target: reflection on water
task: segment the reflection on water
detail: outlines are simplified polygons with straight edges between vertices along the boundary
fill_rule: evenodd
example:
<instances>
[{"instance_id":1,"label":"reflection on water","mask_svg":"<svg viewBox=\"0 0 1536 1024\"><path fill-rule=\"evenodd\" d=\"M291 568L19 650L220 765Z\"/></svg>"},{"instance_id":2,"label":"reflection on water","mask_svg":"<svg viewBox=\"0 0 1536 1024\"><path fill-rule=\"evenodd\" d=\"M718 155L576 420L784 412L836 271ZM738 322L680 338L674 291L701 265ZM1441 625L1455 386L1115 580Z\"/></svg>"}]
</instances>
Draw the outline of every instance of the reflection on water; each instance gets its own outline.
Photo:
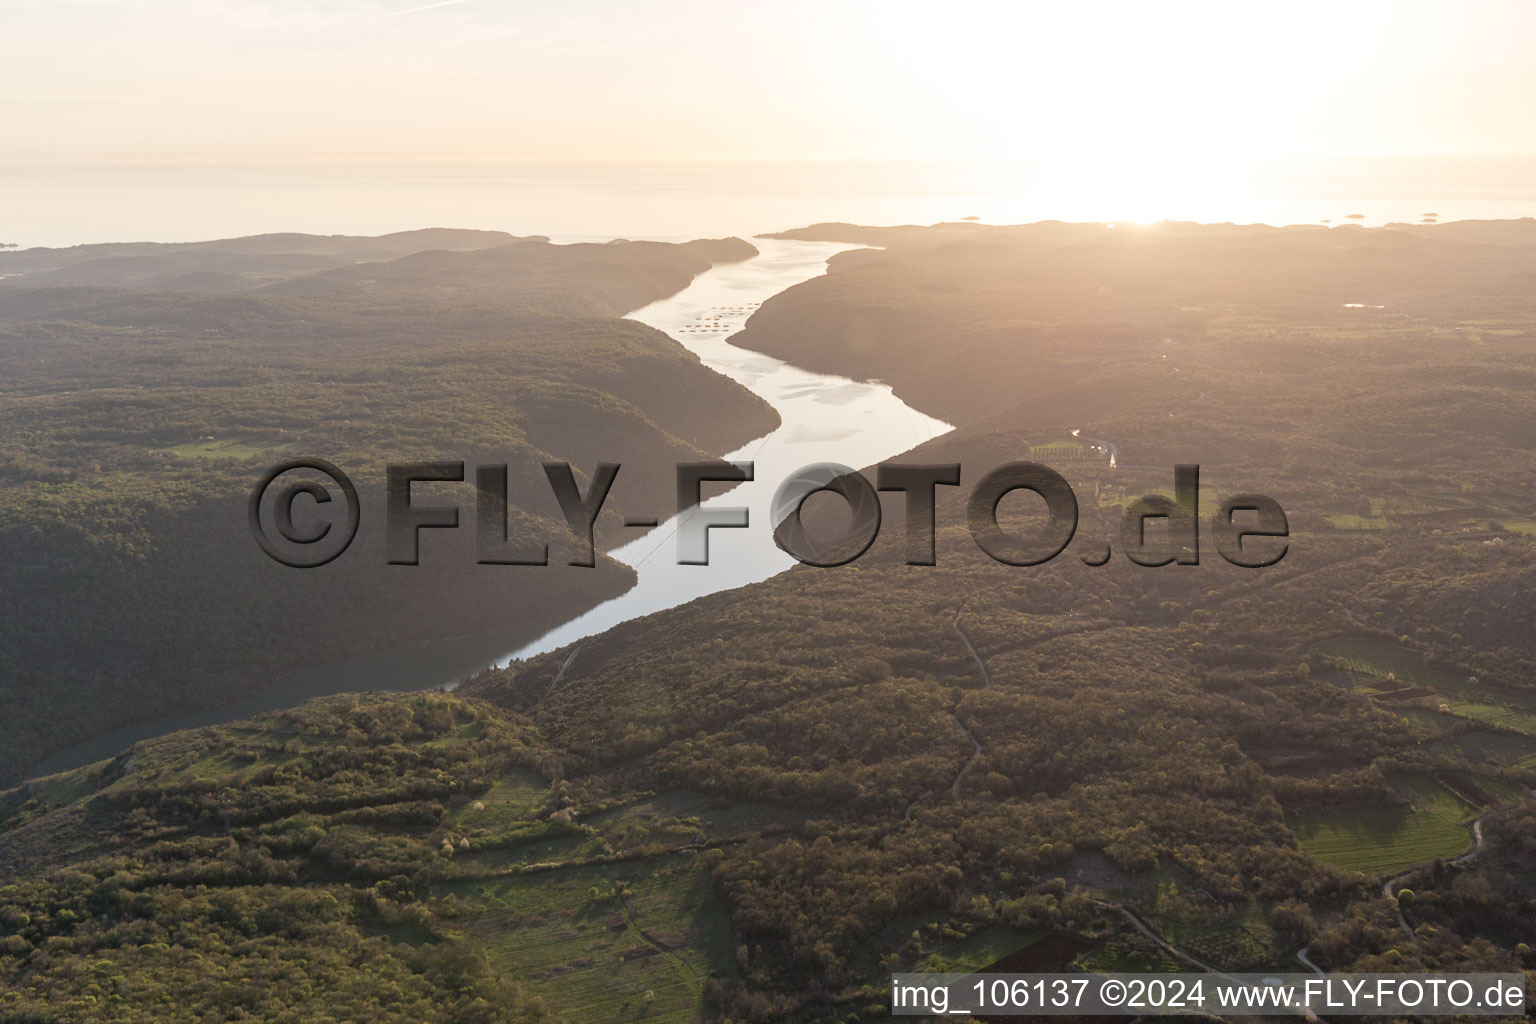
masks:
<instances>
[{"instance_id":1,"label":"reflection on water","mask_svg":"<svg viewBox=\"0 0 1536 1024\"><path fill-rule=\"evenodd\" d=\"M793 560L773 544L769 510L775 489L797 470L817 462L833 462L857 468L877 463L948 431L951 426L907 407L885 384L810 372L773 358L729 345L725 339L744 323L754 303L817 274L826 258L845 246L800 242L757 240L762 255L747 262L714 268L680 293L629 315L672 335L709 365L773 404L783 420L780 428L728 455L727 459L755 463L754 480L704 502L705 507L748 507L750 528L710 530L709 566L676 565L676 516L648 535L609 553L638 571L638 584L621 596L596 607L509 655L511 659L546 652L627 621L713 593L761 581L792 566Z\"/></svg>"}]
</instances>

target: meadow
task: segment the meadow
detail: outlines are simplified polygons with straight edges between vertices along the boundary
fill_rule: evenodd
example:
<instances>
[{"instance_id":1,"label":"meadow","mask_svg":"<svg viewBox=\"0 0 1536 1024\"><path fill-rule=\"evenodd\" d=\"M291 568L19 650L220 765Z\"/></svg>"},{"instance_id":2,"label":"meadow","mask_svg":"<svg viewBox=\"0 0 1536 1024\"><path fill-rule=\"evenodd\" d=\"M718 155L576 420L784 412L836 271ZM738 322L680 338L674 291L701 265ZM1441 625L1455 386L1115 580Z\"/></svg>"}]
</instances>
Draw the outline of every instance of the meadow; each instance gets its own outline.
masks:
<instances>
[{"instance_id":1,"label":"meadow","mask_svg":"<svg viewBox=\"0 0 1536 1024\"><path fill-rule=\"evenodd\" d=\"M702 1008L705 982L713 975L730 977L735 975L735 945L726 913L696 855L680 856L569 868L519 877L453 883L449 889L462 909L458 921L482 942L489 965L542 997L567 1021L597 1024L622 1021L685 1022L695 1020Z\"/></svg>"},{"instance_id":2,"label":"meadow","mask_svg":"<svg viewBox=\"0 0 1536 1024\"><path fill-rule=\"evenodd\" d=\"M1393 780L1394 791L1406 801L1406 806L1299 815L1290 826L1302 848L1316 858L1339 867L1372 876L1388 874L1416 864L1457 856L1467 850L1472 842L1467 824L1473 813L1472 808L1431 777L1413 775Z\"/></svg>"}]
</instances>

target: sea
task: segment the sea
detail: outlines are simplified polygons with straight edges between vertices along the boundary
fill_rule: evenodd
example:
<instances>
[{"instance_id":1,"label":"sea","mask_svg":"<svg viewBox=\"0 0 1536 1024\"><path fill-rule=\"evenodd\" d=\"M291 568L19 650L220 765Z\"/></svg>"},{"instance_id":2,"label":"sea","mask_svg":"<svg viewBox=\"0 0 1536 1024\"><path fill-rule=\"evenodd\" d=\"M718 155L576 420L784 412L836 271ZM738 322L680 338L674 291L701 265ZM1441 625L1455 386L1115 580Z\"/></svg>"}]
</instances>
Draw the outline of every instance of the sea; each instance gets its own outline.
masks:
<instances>
[{"instance_id":1,"label":"sea","mask_svg":"<svg viewBox=\"0 0 1536 1024\"><path fill-rule=\"evenodd\" d=\"M1526 157L1390 157L1276 160L1233 172L1127 157L1127 166L1074 180L1026 162L737 160L733 161L227 162L200 161L35 163L0 160L0 242L25 248L111 241L187 241L284 231L367 235L427 227L496 229L565 241L621 238L669 240L776 232L827 220L881 225L933 223L971 218L996 225L1053 219L1102 222L1176 220L1273 224L1386 224L1536 217L1536 156Z\"/></svg>"}]
</instances>

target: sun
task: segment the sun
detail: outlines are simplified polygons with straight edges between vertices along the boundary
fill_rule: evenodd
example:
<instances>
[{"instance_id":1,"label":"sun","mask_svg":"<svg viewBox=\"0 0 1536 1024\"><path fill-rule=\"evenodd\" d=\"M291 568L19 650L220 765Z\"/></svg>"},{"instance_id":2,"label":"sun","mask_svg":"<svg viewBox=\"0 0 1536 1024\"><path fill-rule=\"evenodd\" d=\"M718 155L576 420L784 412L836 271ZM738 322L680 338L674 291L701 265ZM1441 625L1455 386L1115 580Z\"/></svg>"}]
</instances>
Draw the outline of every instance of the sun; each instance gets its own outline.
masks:
<instances>
[{"instance_id":1,"label":"sun","mask_svg":"<svg viewBox=\"0 0 1536 1024\"><path fill-rule=\"evenodd\" d=\"M883 71L881 89L868 108L869 117L883 119L888 138L907 141L914 157L995 163L1014 168L1021 208L1062 210L1062 216L1091 220L1228 219L1242 216L1267 153L1301 154L1339 124L1328 76L1359 72L1360 55L1353 38L1355 15L1341 11L1320 34L1315 20L1279 19L1263 7L1228 3L1051 5L960 2L924 19L896 2L868 20L872 50L919 55L899 77L885 64L856 66L849 74L864 79Z\"/></svg>"}]
</instances>

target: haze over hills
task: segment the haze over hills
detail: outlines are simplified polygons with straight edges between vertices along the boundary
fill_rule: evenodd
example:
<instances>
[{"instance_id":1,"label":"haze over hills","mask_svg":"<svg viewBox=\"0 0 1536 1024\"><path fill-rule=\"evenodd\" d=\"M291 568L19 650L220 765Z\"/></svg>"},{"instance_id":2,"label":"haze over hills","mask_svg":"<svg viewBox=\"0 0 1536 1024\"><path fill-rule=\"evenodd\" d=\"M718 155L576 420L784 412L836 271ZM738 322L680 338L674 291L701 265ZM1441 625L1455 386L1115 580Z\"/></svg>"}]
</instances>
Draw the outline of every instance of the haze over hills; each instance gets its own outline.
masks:
<instances>
[{"instance_id":1,"label":"haze over hills","mask_svg":"<svg viewBox=\"0 0 1536 1024\"><path fill-rule=\"evenodd\" d=\"M1147 384L1188 390L1189 377L1148 376L1149 362L1119 358L1134 338L1154 345L1164 337L1187 345L1225 330L1249 336L1269 331L1291 344L1329 332L1379 328L1395 342L1405 338L1422 344L1462 325L1490 324L1489 339L1506 337L1499 321L1530 316L1536 294L1536 219L1374 229L1179 224L1123 225L1045 223L1008 227L950 223L929 228L861 228L850 225L820 225L775 235L887 246L885 252L853 251L833 259L830 274L792 289L767 303L735 343L815 368L881 377L923 409L956 422L1012 406L1037 405L1050 394L1093 376L1139 373ZM1381 354L1380 346L1332 353L1334 360ZM1096 411L1075 409L1073 418L1093 417Z\"/></svg>"},{"instance_id":2,"label":"haze over hills","mask_svg":"<svg viewBox=\"0 0 1536 1024\"><path fill-rule=\"evenodd\" d=\"M880 540L855 566L795 570L752 588L712 596L467 683L460 691L518 710L577 761L594 792L695 790L730 803L763 802L808 813L814 821L780 843L723 847L714 877L748 955L729 1011L749 1016L760 999L811 1017L847 1014L882 965L917 965L947 945L907 927L931 913L960 935L1001 927L1113 928L1083 896L1143 891L1131 878L1153 873L1201 905L1144 893L1130 902L1170 934L1202 934L1219 966L1280 969L1301 944L1327 969L1521 969L1536 893L1512 851L1528 849L1536 753L1536 520L1533 515L1536 308L1523 285L1536 262L1536 234L1525 224L1435 229L1295 232L1172 225L1112 233L1100 226L806 231L807 236L887 245L834 258L831 272L768 301L733 343L849 374L885 377L921 409L953 419L959 428L896 461L963 466L962 488L938 487L938 568L905 566L901 496L888 495ZM1289 553L1274 569L1234 569L1206 544L1200 566L1083 565L1122 543L1118 509L1135 495L1169 491L1176 461L1200 464L1202 516L1224 496L1255 489L1278 499L1290 517ZM998 464L1037 459L1066 473L1080 500L1079 540L1050 565L1015 569L983 557L966 528L966 488ZM1410 878L1429 928L1407 946L1375 883L1381 873L1468 848L1461 820L1498 804L1499 854L1462 876L1441 869ZM1163 953L1110 939L1108 962L1152 968ZM1003 513L1016 526L1032 522L1021 503ZM829 512L811 519L832 532L847 522Z\"/></svg>"},{"instance_id":3,"label":"haze over hills","mask_svg":"<svg viewBox=\"0 0 1536 1024\"><path fill-rule=\"evenodd\" d=\"M559 566L565 525L540 466L550 460L573 462L581 480L602 460L656 467L718 455L770 430L778 421L773 410L664 335L619 314L676 291L718 259L740 259L754 251L742 241L556 246L493 233L431 231L364 240L287 235L176 247L120 246L6 255L26 271L0 286L0 501L7 629L0 652L7 706L0 776L13 778L47 752L103 729L174 709L211 706L254 691L313 661L443 636L504 627L536 631L628 587L632 572L608 560L594 571ZM305 575L269 563L243 534L246 493L266 466L292 455L320 455L352 471L369 502L378 497L387 461L474 458L510 464L511 536L555 540L557 562L533 581L475 562L462 545L417 570L384 567L381 523L365 524L354 559ZM675 501L668 472L632 472L616 484L599 531L606 536L630 509L667 508ZM167 290L165 261L219 265L240 284L225 295ZM263 262L237 273L226 253ZM317 255L338 265L315 271Z\"/></svg>"},{"instance_id":4,"label":"haze over hills","mask_svg":"<svg viewBox=\"0 0 1536 1024\"><path fill-rule=\"evenodd\" d=\"M118 758L0 794L0 972L27 1013L67 1004L90 963L101 995L174 1018L235 1011L278 1019L316 1005L339 1017L411 1011L414 1019L864 1021L883 1017L892 970L981 968L1000 959L1032 969L1293 971L1299 950L1330 971L1530 970L1536 919L1536 677L1535 348L1536 237L1524 222L1385 230L1073 225L808 228L796 233L885 246L834 257L830 272L764 303L734 343L857 377L878 377L957 429L892 461L962 466L962 486L937 488L936 566L907 566L902 496L885 494L880 538L854 565L791 572L623 624L572 646L467 678L453 695L355 695L141 744ZM372 345L359 327L374 302L435 311L460 280L474 297L502 272L542 294L537 242L334 271L232 297L270 311L235 344L307 365L281 338L325 295L339 295L331 336L339 351L370 353L368 384L343 400L366 408L399 366L453 390L465 424L512 393L517 413L568 387L609 393L694 366L637 325L507 313L553 330L480 342L473 306L438 349L408 347L408 330ZM1203 527L1200 564L1144 568L1125 559L1120 508L1139 495L1170 492L1176 462L1201 465L1200 515L1242 491L1274 497L1290 520L1284 560L1264 570L1228 565ZM1076 540L1048 565L1007 567L981 554L966 523L969 489L991 468L1026 459L1054 467L1072 483L1080 511ZM434 444L429 426L317 420L311 430L360 455ZM698 255L631 244L550 255L569 273L612 255L621 286ZM101 294L48 289L9 295L60 336L72 302L104 302ZM494 353L516 366L477 389L446 356ZM98 328L131 371L154 336L126 336L137 312ZM36 435L35 450L69 456L77 410ZM999 506L1002 525L1030 537L1039 517L1019 495ZM523 415L506 431L527 439L562 416ZM561 360L573 337L617 363ZM359 987L344 964L367 959L378 983ZM825 532L844 520L822 505L806 521ZM141 433L116 456L125 467L147 447ZM607 303L599 288L548 302ZM91 380L81 358L48 370ZM739 416L726 389L711 416ZM36 382L25 400L65 401Z\"/></svg>"},{"instance_id":5,"label":"haze over hills","mask_svg":"<svg viewBox=\"0 0 1536 1024\"><path fill-rule=\"evenodd\" d=\"M509 244L522 239L504 232L448 229L427 229L374 237L312 235L284 233L186 243L97 243L60 248L36 247L5 253L0 263L0 281L28 276L27 286L86 285L178 288L220 282L229 288L245 288L310 272L362 262L378 262L429 250L465 251ZM541 235L529 240L547 241Z\"/></svg>"},{"instance_id":6,"label":"haze over hills","mask_svg":"<svg viewBox=\"0 0 1536 1024\"><path fill-rule=\"evenodd\" d=\"M1536 109L1532 0L1099 3L658 0L575 5L449 0L0 0L1 102L0 241L0 1024L862 1024L907 1019L1249 1022L1451 1019L1528 1024L1536 997Z\"/></svg>"}]
</instances>

